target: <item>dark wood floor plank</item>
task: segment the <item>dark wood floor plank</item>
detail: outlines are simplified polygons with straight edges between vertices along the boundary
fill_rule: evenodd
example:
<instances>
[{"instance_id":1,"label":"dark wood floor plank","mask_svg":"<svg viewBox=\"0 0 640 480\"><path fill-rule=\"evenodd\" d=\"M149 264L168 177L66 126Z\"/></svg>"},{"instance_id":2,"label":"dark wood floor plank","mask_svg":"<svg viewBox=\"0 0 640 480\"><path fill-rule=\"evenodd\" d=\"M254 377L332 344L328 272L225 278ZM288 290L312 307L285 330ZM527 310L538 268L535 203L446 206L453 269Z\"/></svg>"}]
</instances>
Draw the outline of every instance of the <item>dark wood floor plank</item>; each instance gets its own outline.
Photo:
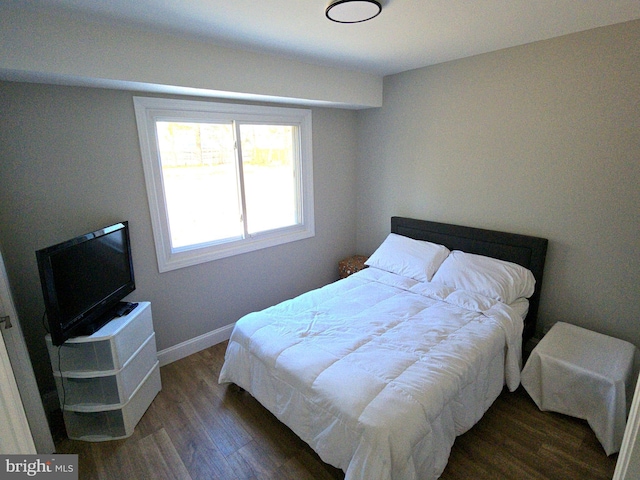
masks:
<instances>
[{"instance_id":1,"label":"dark wood floor plank","mask_svg":"<svg viewBox=\"0 0 640 480\"><path fill-rule=\"evenodd\" d=\"M128 443L122 440L116 440L118 441L93 443L91 447L93 457L98 465L99 478L125 478L133 480L143 480L145 477L141 474L143 473L138 467L137 454L137 443Z\"/></svg>"},{"instance_id":2,"label":"dark wood floor plank","mask_svg":"<svg viewBox=\"0 0 640 480\"><path fill-rule=\"evenodd\" d=\"M251 441L252 437L242 426L238 421L237 416L225 408L222 401L208 383L202 377L210 374L199 372L189 364L189 375L183 375L175 376L174 380L184 392L193 407L195 415L206 433L211 439L222 454L226 456L238 450Z\"/></svg>"},{"instance_id":3,"label":"dark wood floor plank","mask_svg":"<svg viewBox=\"0 0 640 480\"><path fill-rule=\"evenodd\" d=\"M168 403L160 410L165 428L184 464L188 470L192 478L201 478L206 479L219 478L223 479L230 478L234 472L229 468L224 456L220 452L215 444L203 429L202 424L197 417L195 410L189 400L176 403ZM162 397L155 400L162 402Z\"/></svg>"},{"instance_id":4,"label":"dark wood floor plank","mask_svg":"<svg viewBox=\"0 0 640 480\"><path fill-rule=\"evenodd\" d=\"M585 421L551 412L541 412L521 386L516 392L512 393L505 390L481 420L468 432L456 439L449 462L441 479L448 480L460 478L458 460L474 464L467 465L466 469L482 466L482 471L474 472L474 480L493 480L497 478L515 478L519 479L536 478L548 480L577 480L611 478L615 467L616 454L608 458ZM497 457L510 464L509 470L492 458ZM515 477L511 469L518 464L521 469ZM454 473L449 478L449 469Z\"/></svg>"},{"instance_id":5,"label":"dark wood floor plank","mask_svg":"<svg viewBox=\"0 0 640 480\"><path fill-rule=\"evenodd\" d=\"M224 360L225 342L161 368L163 388L138 424L133 435L125 440L93 443L67 440L64 434L56 435L58 453L79 453L80 479L85 480L142 479L172 480L211 479L234 480L343 480L344 472L322 462L314 451L246 392L232 385L219 385L217 380ZM504 391L477 425L456 440L447 466L441 478L447 480L603 480L612 478L617 456L607 457L597 439L585 421L550 412L541 412L523 389L512 393Z\"/></svg>"},{"instance_id":6,"label":"dark wood floor plank","mask_svg":"<svg viewBox=\"0 0 640 480\"><path fill-rule=\"evenodd\" d=\"M86 480L99 480L98 471L98 465L92 451L92 443L86 442L74 442L75 447L74 452L68 452L78 454L78 464L79 478ZM61 438L58 442L69 442L68 440L64 440Z\"/></svg>"},{"instance_id":7,"label":"dark wood floor plank","mask_svg":"<svg viewBox=\"0 0 640 480\"><path fill-rule=\"evenodd\" d=\"M287 462L283 466L279 471L281 478L294 480L298 479L307 478L318 480L335 480L344 478L344 472L336 468L326 464L321 461L315 452L308 448L303 448L297 455Z\"/></svg>"},{"instance_id":8,"label":"dark wood floor plank","mask_svg":"<svg viewBox=\"0 0 640 480\"><path fill-rule=\"evenodd\" d=\"M146 468L147 474L145 478L163 478L179 480L190 480L191 476L181 459L166 431L163 428L155 433L142 438L138 443L140 447L141 456L140 461L144 462Z\"/></svg>"},{"instance_id":9,"label":"dark wood floor plank","mask_svg":"<svg viewBox=\"0 0 640 480\"><path fill-rule=\"evenodd\" d=\"M253 441L240 448L235 454L242 459L242 463L248 466L255 477L260 478L276 478L276 473L281 466L287 459L273 455L267 450L263 449L261 445Z\"/></svg>"}]
</instances>

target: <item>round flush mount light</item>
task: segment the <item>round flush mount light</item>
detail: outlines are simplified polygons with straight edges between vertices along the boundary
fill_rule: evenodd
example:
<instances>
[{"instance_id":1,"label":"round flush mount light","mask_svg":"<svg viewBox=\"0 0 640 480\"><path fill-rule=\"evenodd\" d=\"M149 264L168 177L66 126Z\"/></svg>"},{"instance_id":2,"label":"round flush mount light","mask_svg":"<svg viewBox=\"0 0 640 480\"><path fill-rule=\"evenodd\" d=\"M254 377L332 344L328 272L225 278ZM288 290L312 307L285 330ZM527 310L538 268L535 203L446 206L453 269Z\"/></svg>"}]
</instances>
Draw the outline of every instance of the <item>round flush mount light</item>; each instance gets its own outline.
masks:
<instances>
[{"instance_id":1,"label":"round flush mount light","mask_svg":"<svg viewBox=\"0 0 640 480\"><path fill-rule=\"evenodd\" d=\"M382 10L381 4L375 0L333 0L326 9L325 14L331 20L340 23L357 23L369 20L377 16Z\"/></svg>"}]
</instances>

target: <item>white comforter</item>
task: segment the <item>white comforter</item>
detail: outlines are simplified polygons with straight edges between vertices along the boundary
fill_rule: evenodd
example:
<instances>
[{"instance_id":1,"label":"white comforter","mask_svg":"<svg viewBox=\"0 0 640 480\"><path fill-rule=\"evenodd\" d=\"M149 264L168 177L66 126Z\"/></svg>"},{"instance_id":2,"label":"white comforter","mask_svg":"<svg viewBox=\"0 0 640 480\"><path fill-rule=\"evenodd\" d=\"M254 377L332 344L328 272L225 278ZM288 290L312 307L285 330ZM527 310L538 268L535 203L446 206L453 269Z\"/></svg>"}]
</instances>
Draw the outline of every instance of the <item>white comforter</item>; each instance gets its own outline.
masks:
<instances>
[{"instance_id":1,"label":"white comforter","mask_svg":"<svg viewBox=\"0 0 640 480\"><path fill-rule=\"evenodd\" d=\"M405 479L425 480L438 477L445 468L454 439L474 425L499 394L505 382L511 391L519 385L522 324L522 318L510 307L482 296L430 283L423 283L369 267L347 278L262 311L249 314L238 321L231 336L219 382L232 382L245 389L313 448L324 461L344 470L346 480Z\"/></svg>"}]
</instances>

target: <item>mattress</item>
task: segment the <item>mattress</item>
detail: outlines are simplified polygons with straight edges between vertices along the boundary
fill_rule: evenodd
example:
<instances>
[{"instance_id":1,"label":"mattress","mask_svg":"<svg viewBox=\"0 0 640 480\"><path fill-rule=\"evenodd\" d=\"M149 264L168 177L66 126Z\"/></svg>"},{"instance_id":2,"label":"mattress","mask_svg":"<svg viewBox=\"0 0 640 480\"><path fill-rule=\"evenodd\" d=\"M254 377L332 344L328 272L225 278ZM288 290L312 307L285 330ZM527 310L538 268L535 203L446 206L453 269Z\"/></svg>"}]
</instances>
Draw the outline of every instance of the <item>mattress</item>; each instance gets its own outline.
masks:
<instances>
[{"instance_id":1,"label":"mattress","mask_svg":"<svg viewBox=\"0 0 640 480\"><path fill-rule=\"evenodd\" d=\"M418 281L369 267L347 278L261 311L249 314L238 321L232 333L219 379L221 383L232 382L246 390L317 452L322 460L345 471L346 480L404 479L412 480L437 478L445 468L455 437L465 432L477 422L506 385L513 391L519 385L523 305L515 308L477 294L441 285Z\"/></svg>"}]
</instances>

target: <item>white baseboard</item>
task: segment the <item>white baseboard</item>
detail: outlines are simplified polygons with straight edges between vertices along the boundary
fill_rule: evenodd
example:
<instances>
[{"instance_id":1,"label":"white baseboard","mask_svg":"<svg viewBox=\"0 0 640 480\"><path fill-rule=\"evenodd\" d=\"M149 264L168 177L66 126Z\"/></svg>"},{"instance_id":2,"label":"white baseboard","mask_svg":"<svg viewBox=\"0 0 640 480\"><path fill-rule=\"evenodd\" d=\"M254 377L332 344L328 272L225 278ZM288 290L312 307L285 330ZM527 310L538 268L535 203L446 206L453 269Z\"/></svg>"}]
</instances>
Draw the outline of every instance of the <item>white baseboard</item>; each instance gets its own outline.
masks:
<instances>
[{"instance_id":1,"label":"white baseboard","mask_svg":"<svg viewBox=\"0 0 640 480\"><path fill-rule=\"evenodd\" d=\"M235 324L231 324L178 344L158 352L159 365L162 366L169 364L229 339L232 331Z\"/></svg>"}]
</instances>

